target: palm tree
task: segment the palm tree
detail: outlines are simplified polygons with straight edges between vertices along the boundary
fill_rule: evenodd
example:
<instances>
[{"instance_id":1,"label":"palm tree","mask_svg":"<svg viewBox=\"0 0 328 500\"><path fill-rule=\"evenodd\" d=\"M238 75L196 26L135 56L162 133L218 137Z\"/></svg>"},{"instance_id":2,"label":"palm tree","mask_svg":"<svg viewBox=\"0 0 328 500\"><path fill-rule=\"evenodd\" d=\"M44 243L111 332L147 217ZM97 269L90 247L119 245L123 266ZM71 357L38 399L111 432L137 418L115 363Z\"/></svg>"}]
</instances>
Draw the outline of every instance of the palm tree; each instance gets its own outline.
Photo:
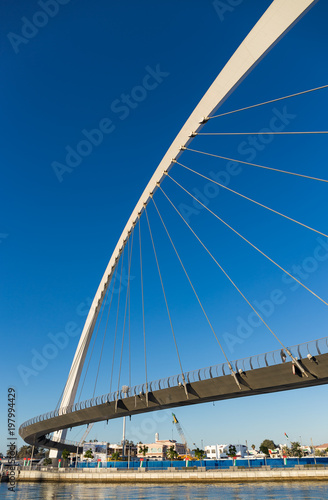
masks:
<instances>
[{"instance_id":1,"label":"palm tree","mask_svg":"<svg viewBox=\"0 0 328 500\"><path fill-rule=\"evenodd\" d=\"M117 452L113 452L111 458L114 461L119 461L120 459L120 455L118 451Z\"/></svg>"},{"instance_id":2,"label":"palm tree","mask_svg":"<svg viewBox=\"0 0 328 500\"><path fill-rule=\"evenodd\" d=\"M139 446L139 453L140 453L145 457L148 451L148 447L145 445L141 446Z\"/></svg>"},{"instance_id":3,"label":"palm tree","mask_svg":"<svg viewBox=\"0 0 328 500\"><path fill-rule=\"evenodd\" d=\"M17 454L17 458L30 458L32 453L32 446L28 445L23 445L19 450ZM39 449L35 448L34 452L38 452L38 450Z\"/></svg>"},{"instance_id":4,"label":"palm tree","mask_svg":"<svg viewBox=\"0 0 328 500\"><path fill-rule=\"evenodd\" d=\"M178 454L175 449L173 445L172 446L166 450L167 459L168 457L171 461L177 458L178 456Z\"/></svg>"},{"instance_id":5,"label":"palm tree","mask_svg":"<svg viewBox=\"0 0 328 500\"><path fill-rule=\"evenodd\" d=\"M195 458L200 461L204 459L206 455L205 451L197 447L197 448L192 451L195 453Z\"/></svg>"},{"instance_id":6,"label":"palm tree","mask_svg":"<svg viewBox=\"0 0 328 500\"><path fill-rule=\"evenodd\" d=\"M65 467L67 465L67 461L70 456L70 452L66 449L64 449L62 453L62 457L64 464Z\"/></svg>"}]
</instances>

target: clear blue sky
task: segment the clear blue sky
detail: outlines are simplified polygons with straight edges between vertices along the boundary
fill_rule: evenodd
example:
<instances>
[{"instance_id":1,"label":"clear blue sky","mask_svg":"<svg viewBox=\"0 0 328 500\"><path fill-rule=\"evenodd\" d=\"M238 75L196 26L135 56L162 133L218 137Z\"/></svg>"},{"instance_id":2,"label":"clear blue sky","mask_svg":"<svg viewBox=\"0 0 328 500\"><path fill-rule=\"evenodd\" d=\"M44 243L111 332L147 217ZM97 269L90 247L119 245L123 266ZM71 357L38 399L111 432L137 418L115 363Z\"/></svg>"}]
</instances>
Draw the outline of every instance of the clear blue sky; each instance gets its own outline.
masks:
<instances>
[{"instance_id":1,"label":"clear blue sky","mask_svg":"<svg viewBox=\"0 0 328 500\"><path fill-rule=\"evenodd\" d=\"M6 451L6 397L8 385L17 389L17 427L25 420L55 408L67 376L79 337L73 335L45 366L22 378L22 366L32 369L33 357L52 341L50 336L68 329L82 329L88 300L92 298L122 230L143 189L183 123L243 39L271 2L267 0L246 0L218 14L211 1L119 2L72 0L57 6L48 17L37 2L3 1L0 6L1 30L1 193L0 252L1 272L0 305L1 351L1 422L0 451ZM167 178L162 186L252 303L263 303L275 289L281 291L281 304L275 305L268 319L271 328L288 345L326 336L327 307L304 291L283 280L283 274L208 214L189 212L192 202ZM294 440L327 442L327 387L317 388L179 409L176 413L192 443L251 441L258 445L266 437L282 443L284 431ZM208 191L208 182L176 166L171 175L192 192L206 194L209 207L284 267L299 273L306 285L327 300L328 260L317 259L318 236L227 192ZM223 112L327 84L327 4L321 1L289 32L220 108ZM232 360L280 347L263 326L251 329L246 340L238 336L238 325L247 320L250 310L211 261L158 191L155 198L226 352ZM172 253L153 207L149 205L149 215L185 371L225 361ZM327 185L243 165L229 178L229 186L327 234ZM251 145L249 137L195 138L191 148L318 177L326 177L326 137L277 136L267 144ZM326 130L327 90L321 91L215 120L205 126L207 131L256 131L269 127L273 117L284 115L285 130ZM142 221L148 365L149 381L179 372L144 215ZM144 382L138 241L136 234L131 273L132 384ZM172 436L171 416L133 417L126 437L147 442L157 430L163 438ZM96 393L109 392L117 298L115 293ZM205 175L226 175L228 162L185 151L180 161ZM121 421L96 425L89 437L114 442L121 440ZM100 122L107 132L80 160L73 151ZM82 397L92 396L102 337L101 327ZM121 307L113 385L116 390L123 321ZM126 342L121 383L127 383ZM71 163L66 171L61 170L69 150ZM320 255L327 253L326 240L322 237ZM139 90L145 80L152 88ZM76 428L69 437L76 438Z\"/></svg>"}]
</instances>

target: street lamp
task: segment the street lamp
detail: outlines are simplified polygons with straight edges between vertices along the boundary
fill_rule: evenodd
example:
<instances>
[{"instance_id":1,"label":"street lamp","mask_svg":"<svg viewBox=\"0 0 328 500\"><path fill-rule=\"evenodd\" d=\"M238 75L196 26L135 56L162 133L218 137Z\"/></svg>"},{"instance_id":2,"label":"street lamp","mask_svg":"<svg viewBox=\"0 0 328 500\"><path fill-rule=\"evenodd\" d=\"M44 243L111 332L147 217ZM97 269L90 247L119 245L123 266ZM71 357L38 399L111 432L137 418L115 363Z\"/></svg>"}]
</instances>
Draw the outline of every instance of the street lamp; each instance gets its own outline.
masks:
<instances>
[{"instance_id":1,"label":"street lamp","mask_svg":"<svg viewBox=\"0 0 328 500\"><path fill-rule=\"evenodd\" d=\"M126 418L124 415L123 420L123 427L122 446L122 459L125 455L125 441L126 423ZM122 386L122 391L124 395L126 398L129 391L129 386L125 385Z\"/></svg>"}]
</instances>

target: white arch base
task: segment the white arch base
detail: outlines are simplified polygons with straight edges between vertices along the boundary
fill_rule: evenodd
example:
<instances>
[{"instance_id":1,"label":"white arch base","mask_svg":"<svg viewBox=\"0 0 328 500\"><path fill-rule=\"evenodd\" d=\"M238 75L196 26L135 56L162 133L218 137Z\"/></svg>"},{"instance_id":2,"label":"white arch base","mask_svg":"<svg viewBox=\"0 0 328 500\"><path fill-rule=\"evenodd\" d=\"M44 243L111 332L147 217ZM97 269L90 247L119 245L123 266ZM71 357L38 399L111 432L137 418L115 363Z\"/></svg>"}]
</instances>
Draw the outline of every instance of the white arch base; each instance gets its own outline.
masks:
<instances>
[{"instance_id":1,"label":"white arch base","mask_svg":"<svg viewBox=\"0 0 328 500\"><path fill-rule=\"evenodd\" d=\"M139 218L145 206L165 176L165 172L170 170L174 160L180 156L183 147L187 146L193 138L192 134L199 131L203 127L207 117L213 115L216 111L247 75L266 54L286 33L318 0L274 0L247 36L219 74L192 113L178 134L155 171L133 211L118 241L96 293L86 320L72 364L61 402L61 408L68 406L74 402L78 385L90 340L103 298L112 276L119 258L132 230ZM54 439L64 439L66 435L66 429L55 434ZM51 456L57 457L57 450L52 450Z\"/></svg>"}]
</instances>

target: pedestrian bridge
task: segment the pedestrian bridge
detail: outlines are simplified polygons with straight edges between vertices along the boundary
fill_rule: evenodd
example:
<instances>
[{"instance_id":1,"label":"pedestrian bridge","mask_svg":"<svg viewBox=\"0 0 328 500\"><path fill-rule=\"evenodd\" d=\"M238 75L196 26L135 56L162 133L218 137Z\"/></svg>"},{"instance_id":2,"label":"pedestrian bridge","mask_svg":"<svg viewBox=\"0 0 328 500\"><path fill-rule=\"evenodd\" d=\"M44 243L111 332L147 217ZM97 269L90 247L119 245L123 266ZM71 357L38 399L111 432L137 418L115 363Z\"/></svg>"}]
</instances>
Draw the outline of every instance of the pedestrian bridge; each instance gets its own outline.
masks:
<instances>
[{"instance_id":1,"label":"pedestrian bridge","mask_svg":"<svg viewBox=\"0 0 328 500\"><path fill-rule=\"evenodd\" d=\"M181 375L174 376L148 383L148 397L147 396L145 384L131 387L126 395L121 391L107 394L41 415L23 423L19 430L21 437L29 444L39 446L76 451L78 444L67 440L54 441L51 434L55 431L106 420L177 407L282 391L319 385L328 384L328 337L297 345L289 349L304 371L303 373L293 362L287 360L287 356L284 350L278 350L231 362L239 384L234 379L227 363L185 373L186 393L183 385Z\"/></svg>"},{"instance_id":2,"label":"pedestrian bridge","mask_svg":"<svg viewBox=\"0 0 328 500\"><path fill-rule=\"evenodd\" d=\"M260 116L251 110L265 111L270 103L321 95L328 91L328 84L278 96L267 95L265 100L222 112L218 110L255 66L314 4L316 0L274 0L225 65L184 124L154 172L134 208L112 253L89 310L57 409L27 421L20 427L20 434L27 443L50 448L76 450L77 443L65 441L67 429L96 422L176 407L320 385L328 382L328 346L326 338L290 347L286 345L299 342L310 328L322 336L327 314L326 279L323 273L315 280L304 282L307 276L287 267L300 259L300 242L312 236L328 238L326 211L328 178L324 162L316 161L304 166L298 161L291 161L285 151L307 151L325 151L326 130L315 124L316 113L307 121L310 130L287 129L284 115L274 112L274 125L269 129L262 128ZM260 332L268 335L280 349L232 362L221 333L235 315L247 311ZM281 274L311 300L309 307L312 323L306 325L305 299L285 309L285 318L275 321L254 298L263 287L267 292L271 277L276 294L276 283ZM241 159L234 141L238 136L262 138L265 145L275 137L275 151L255 163ZM151 382L158 374L154 365L159 349L161 361L171 357L178 375ZM183 369L187 360L190 366L217 361L198 361L199 342L205 355L217 353L225 363L190 372ZM227 161L225 173L234 176L241 164L246 174L230 185L215 174L222 160ZM205 181L209 198L198 195ZM284 330L294 335L293 340L284 338ZM108 391L105 395L90 399L85 397ZM323 262L327 257L320 255L316 264ZM221 120L229 114L229 123ZM197 218L189 219L190 210ZM135 169L142 158L136 158ZM308 210L313 205L318 211ZM291 193L296 195L292 204Z\"/></svg>"}]
</instances>

